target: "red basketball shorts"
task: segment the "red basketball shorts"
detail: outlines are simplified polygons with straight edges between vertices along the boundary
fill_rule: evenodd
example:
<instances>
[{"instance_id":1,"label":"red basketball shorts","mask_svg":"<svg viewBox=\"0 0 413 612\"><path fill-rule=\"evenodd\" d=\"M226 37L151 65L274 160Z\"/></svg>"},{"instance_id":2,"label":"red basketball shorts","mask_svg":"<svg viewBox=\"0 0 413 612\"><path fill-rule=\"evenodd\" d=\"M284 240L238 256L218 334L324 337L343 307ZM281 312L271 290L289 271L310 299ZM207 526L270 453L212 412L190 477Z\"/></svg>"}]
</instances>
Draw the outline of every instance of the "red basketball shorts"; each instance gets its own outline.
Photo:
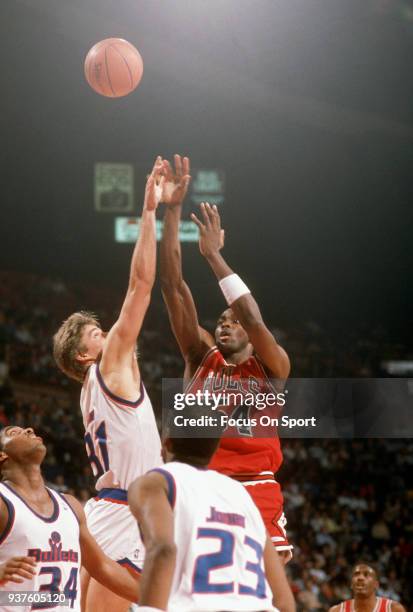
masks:
<instances>
[{"instance_id":1,"label":"red basketball shorts","mask_svg":"<svg viewBox=\"0 0 413 612\"><path fill-rule=\"evenodd\" d=\"M242 483L250 494L260 512L269 535L275 547L278 552L288 551L288 561L292 556L292 546L288 541L286 530L287 521L283 509L283 504L284 500L279 483L271 478L263 482L250 480Z\"/></svg>"}]
</instances>

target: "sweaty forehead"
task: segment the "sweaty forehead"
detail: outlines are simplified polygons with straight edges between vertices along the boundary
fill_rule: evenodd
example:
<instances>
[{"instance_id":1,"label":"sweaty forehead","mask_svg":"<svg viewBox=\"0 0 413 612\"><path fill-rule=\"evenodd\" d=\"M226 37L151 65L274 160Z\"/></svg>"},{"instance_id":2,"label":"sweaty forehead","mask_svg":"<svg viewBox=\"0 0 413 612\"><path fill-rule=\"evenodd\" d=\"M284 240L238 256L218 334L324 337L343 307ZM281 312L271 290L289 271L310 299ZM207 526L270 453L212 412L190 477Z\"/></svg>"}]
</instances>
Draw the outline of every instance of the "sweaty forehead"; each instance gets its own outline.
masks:
<instances>
[{"instance_id":1,"label":"sweaty forehead","mask_svg":"<svg viewBox=\"0 0 413 612\"><path fill-rule=\"evenodd\" d=\"M369 566L365 565L359 565L355 567L353 571L353 575L355 575L357 573L366 573L374 577L375 577L375 572L373 568Z\"/></svg>"}]
</instances>

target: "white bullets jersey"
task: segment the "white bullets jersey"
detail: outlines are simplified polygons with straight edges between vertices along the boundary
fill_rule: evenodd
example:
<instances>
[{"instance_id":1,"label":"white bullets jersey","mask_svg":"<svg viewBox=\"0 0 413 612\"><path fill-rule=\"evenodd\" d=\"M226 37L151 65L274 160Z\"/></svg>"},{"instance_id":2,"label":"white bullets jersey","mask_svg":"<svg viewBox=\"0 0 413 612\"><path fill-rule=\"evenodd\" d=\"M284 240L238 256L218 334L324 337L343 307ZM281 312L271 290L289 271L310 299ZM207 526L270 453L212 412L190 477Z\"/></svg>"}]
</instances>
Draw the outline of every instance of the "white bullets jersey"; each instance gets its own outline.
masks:
<instances>
[{"instance_id":1,"label":"white bullets jersey","mask_svg":"<svg viewBox=\"0 0 413 612\"><path fill-rule=\"evenodd\" d=\"M9 521L0 537L0 564L14 556L32 556L37 562L36 575L31 579L26 579L20 584L9 582L0 588L0 592L36 591L48 597L49 603L33 603L29 605L18 605L8 606L3 599L0 608L1 612L23 612L42 609L80 611L80 575L81 557L79 541L79 523L77 517L68 502L57 492L47 489L54 508L51 518L45 518L30 508L22 498L10 487L4 483L0 483L0 495L9 512ZM58 593L67 595L67 605L53 605Z\"/></svg>"},{"instance_id":2,"label":"white bullets jersey","mask_svg":"<svg viewBox=\"0 0 413 612\"><path fill-rule=\"evenodd\" d=\"M213 612L225 610L250 612L273 610L271 590L265 577L263 554L267 535L260 513L243 485L215 471L198 469L183 463L171 462L156 470L164 475L168 482L168 497L173 509L175 541L177 548L177 562L167 612Z\"/></svg>"},{"instance_id":3,"label":"white bullets jersey","mask_svg":"<svg viewBox=\"0 0 413 612\"><path fill-rule=\"evenodd\" d=\"M132 481L154 467L161 465L161 444L152 405L141 381L140 396L136 401L128 401L118 397L107 388L102 378L97 364L93 364L89 369L88 374L82 388L80 402L85 430L85 442L90 463L95 477L97 477L96 487L98 491L105 488L118 488L126 490Z\"/></svg>"}]
</instances>

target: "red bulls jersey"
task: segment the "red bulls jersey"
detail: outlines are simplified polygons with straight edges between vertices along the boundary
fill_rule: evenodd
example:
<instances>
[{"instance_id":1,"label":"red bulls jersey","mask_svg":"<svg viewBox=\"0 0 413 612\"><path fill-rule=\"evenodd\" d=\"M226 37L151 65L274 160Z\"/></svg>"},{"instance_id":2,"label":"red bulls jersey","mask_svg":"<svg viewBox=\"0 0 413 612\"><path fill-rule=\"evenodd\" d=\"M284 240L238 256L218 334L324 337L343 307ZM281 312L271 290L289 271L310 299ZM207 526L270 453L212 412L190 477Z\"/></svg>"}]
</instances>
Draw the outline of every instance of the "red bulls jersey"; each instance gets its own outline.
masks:
<instances>
[{"instance_id":1,"label":"red bulls jersey","mask_svg":"<svg viewBox=\"0 0 413 612\"><path fill-rule=\"evenodd\" d=\"M254 427L249 426L253 418L265 413L265 408L258 411L253 407L243 406L242 411L237 404L224 408L224 412L233 411L231 416L241 417L236 421L241 423L237 433L227 431L223 436L219 447L212 459L209 468L228 475L268 475L276 473L282 464L282 453L276 429L272 428L274 435L270 437L260 437L258 430L254 436ZM263 398L268 394L276 396L277 392L272 385L258 357L253 355L241 364L236 365L228 363L215 345L206 354L187 388L185 393L195 393L199 390L212 392L216 396L229 394L253 395ZM274 415L274 405L270 411Z\"/></svg>"},{"instance_id":2,"label":"red bulls jersey","mask_svg":"<svg viewBox=\"0 0 413 612\"><path fill-rule=\"evenodd\" d=\"M376 603L372 611L373 612L391 612L391 606L393 600L381 597L376 597ZM344 601L340 605L339 612L355 612L354 599Z\"/></svg>"}]
</instances>

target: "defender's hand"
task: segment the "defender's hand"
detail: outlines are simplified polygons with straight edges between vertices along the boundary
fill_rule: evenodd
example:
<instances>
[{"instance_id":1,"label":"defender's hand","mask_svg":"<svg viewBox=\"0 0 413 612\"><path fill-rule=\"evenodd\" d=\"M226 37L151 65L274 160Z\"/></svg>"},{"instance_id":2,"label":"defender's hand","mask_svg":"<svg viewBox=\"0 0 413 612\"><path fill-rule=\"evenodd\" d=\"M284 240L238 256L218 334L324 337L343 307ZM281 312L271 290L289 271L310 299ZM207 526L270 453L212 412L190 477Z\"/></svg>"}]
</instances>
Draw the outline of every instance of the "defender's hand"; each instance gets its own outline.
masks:
<instances>
[{"instance_id":1,"label":"defender's hand","mask_svg":"<svg viewBox=\"0 0 413 612\"><path fill-rule=\"evenodd\" d=\"M209 203L201 203L201 211L203 219L202 223L195 214L191 214L191 218L198 227L200 232L199 245L201 254L206 258L219 252L224 245L224 231L221 227L221 222L219 213L215 205L211 207Z\"/></svg>"},{"instance_id":2,"label":"defender's hand","mask_svg":"<svg viewBox=\"0 0 413 612\"><path fill-rule=\"evenodd\" d=\"M174 206L181 205L186 195L190 180L190 162L188 157L181 158L180 155L174 154L175 172L173 170L168 160L164 160L164 168L165 180L163 186L163 191L161 199L161 202L169 206Z\"/></svg>"},{"instance_id":3,"label":"defender's hand","mask_svg":"<svg viewBox=\"0 0 413 612\"><path fill-rule=\"evenodd\" d=\"M151 174L148 176L145 190L144 209L150 211L156 209L161 199L165 178L165 164L160 156L158 156L155 161Z\"/></svg>"},{"instance_id":4,"label":"defender's hand","mask_svg":"<svg viewBox=\"0 0 413 612\"><path fill-rule=\"evenodd\" d=\"M26 580L31 580L36 573L36 560L32 557L21 556L17 557L13 557L9 559L4 563L0 565L0 585L4 585L9 582L22 583Z\"/></svg>"}]
</instances>

